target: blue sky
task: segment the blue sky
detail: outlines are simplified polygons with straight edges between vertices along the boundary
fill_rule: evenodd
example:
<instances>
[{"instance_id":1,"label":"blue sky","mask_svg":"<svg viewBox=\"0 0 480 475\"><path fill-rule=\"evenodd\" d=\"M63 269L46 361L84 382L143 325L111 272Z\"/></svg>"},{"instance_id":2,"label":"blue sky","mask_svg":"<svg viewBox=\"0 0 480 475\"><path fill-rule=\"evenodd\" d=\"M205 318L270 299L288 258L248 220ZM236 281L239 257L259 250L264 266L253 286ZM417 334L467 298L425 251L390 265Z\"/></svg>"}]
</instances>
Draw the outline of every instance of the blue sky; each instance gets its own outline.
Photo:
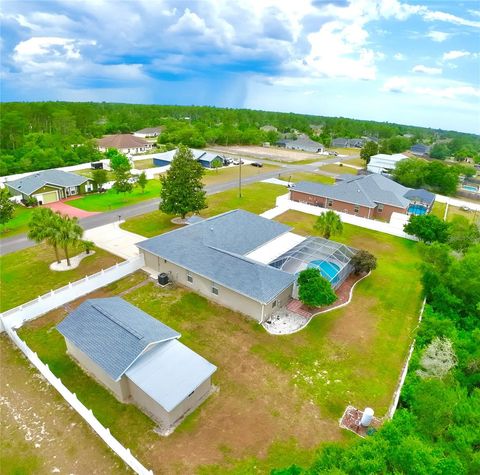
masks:
<instances>
[{"instance_id":1,"label":"blue sky","mask_svg":"<svg viewBox=\"0 0 480 475\"><path fill-rule=\"evenodd\" d=\"M480 133L480 2L372 0L200 0L196 1L144 0L62 0L20 1L3 0L1 14L2 101L28 101L51 100L214 105L369 119Z\"/></svg>"}]
</instances>

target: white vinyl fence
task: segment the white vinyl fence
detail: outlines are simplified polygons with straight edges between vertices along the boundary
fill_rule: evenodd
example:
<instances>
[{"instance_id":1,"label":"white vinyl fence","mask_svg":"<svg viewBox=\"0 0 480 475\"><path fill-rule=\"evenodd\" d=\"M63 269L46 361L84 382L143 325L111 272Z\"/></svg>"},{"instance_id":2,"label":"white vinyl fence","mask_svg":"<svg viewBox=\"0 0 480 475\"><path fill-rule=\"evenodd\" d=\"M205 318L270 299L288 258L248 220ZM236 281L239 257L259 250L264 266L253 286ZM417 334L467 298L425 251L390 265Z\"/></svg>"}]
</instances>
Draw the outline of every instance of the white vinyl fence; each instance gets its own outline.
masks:
<instances>
[{"instance_id":1,"label":"white vinyl fence","mask_svg":"<svg viewBox=\"0 0 480 475\"><path fill-rule=\"evenodd\" d=\"M480 211L480 203L476 203L469 201L467 201L460 199L449 197L437 194L435 199L439 202L444 203L446 203L452 206L459 207L467 207L472 210L479 211Z\"/></svg>"},{"instance_id":2,"label":"white vinyl fence","mask_svg":"<svg viewBox=\"0 0 480 475\"><path fill-rule=\"evenodd\" d=\"M4 312L0 314L0 332L2 332L7 328L17 328L23 325L25 321L32 320L79 297L87 294L99 288L103 287L132 273L144 266L144 259L142 254L134 258L118 263L114 266L94 274L55 290L41 296L36 299Z\"/></svg>"},{"instance_id":3,"label":"white vinyl fence","mask_svg":"<svg viewBox=\"0 0 480 475\"><path fill-rule=\"evenodd\" d=\"M372 219L368 219L334 210L341 218L342 222L381 232L400 237L412 240L417 240L415 237L408 234L403 231L403 226L408 222L409 216L398 213L393 213L389 223L379 221ZM280 196L276 198L276 208L263 213L262 216L271 219L289 210L294 210L317 216L325 213L328 209L293 201L289 199L289 194Z\"/></svg>"},{"instance_id":4,"label":"white vinyl fence","mask_svg":"<svg viewBox=\"0 0 480 475\"><path fill-rule=\"evenodd\" d=\"M32 351L13 329L7 328L6 330L8 335L15 344L25 355L28 359L38 370L42 375L62 396L68 403L88 424L115 453L130 467L139 475L153 475L152 471L146 469L130 451L126 448L111 434L109 429L104 427L98 420L90 409L87 409L81 401L79 401L75 393L70 392L60 379L55 376L46 364L42 362L36 353Z\"/></svg>"}]
</instances>

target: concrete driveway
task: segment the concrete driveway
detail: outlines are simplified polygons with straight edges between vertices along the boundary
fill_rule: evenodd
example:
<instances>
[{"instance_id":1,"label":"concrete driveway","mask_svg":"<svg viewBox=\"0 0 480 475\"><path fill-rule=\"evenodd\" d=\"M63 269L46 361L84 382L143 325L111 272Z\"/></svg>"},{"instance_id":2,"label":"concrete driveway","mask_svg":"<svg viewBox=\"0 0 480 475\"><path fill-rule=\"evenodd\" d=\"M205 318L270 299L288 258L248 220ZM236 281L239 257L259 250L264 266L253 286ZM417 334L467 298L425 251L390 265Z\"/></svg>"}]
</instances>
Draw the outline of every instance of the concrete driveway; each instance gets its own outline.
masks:
<instances>
[{"instance_id":1,"label":"concrete driveway","mask_svg":"<svg viewBox=\"0 0 480 475\"><path fill-rule=\"evenodd\" d=\"M63 201L58 201L56 202L42 205L51 209L56 212L72 217L83 218L98 214L98 212L89 212L69 205Z\"/></svg>"},{"instance_id":2,"label":"concrete driveway","mask_svg":"<svg viewBox=\"0 0 480 475\"><path fill-rule=\"evenodd\" d=\"M89 229L84 232L84 239L89 240L94 242L96 246L125 259L129 259L138 255L138 249L134 244L147 238L140 235L123 230L119 226L120 222L116 222L105 225Z\"/></svg>"}]
</instances>

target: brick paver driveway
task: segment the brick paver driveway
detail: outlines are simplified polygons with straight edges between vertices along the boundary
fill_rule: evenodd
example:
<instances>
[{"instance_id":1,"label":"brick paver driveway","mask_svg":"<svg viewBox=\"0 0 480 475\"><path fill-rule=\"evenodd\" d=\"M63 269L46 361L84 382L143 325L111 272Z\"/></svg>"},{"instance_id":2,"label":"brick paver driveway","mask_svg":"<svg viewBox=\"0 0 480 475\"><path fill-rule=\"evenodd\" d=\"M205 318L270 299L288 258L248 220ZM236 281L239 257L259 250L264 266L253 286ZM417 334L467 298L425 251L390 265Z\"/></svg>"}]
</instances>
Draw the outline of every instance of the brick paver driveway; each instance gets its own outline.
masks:
<instances>
[{"instance_id":1,"label":"brick paver driveway","mask_svg":"<svg viewBox=\"0 0 480 475\"><path fill-rule=\"evenodd\" d=\"M63 201L59 201L53 203L42 205L51 209L56 212L73 217L82 218L94 215L99 214L98 212L91 212L79 209L69 205Z\"/></svg>"}]
</instances>

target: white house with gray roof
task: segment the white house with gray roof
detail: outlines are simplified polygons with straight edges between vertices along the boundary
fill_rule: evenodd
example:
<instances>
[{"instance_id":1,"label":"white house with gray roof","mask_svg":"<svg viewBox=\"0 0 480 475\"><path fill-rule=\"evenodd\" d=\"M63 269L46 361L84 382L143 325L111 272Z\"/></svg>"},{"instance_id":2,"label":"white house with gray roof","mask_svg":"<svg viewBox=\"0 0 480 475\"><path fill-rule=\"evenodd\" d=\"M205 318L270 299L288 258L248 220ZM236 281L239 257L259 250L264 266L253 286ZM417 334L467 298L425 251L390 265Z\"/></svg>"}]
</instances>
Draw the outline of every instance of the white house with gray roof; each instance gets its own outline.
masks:
<instances>
[{"instance_id":1,"label":"white house with gray roof","mask_svg":"<svg viewBox=\"0 0 480 475\"><path fill-rule=\"evenodd\" d=\"M154 273L166 273L171 280L205 296L211 300L231 309L242 313L260 322L267 320L287 304L292 297L297 273L307 267L313 262L323 259L320 238L316 249L317 257L313 256L310 260L287 271L279 268L273 263L307 238L292 233L290 227L243 210L234 210L208 219L198 220L181 228L138 243L137 246L144 257L146 265ZM339 273L344 266L338 266ZM339 276L331 275L332 280Z\"/></svg>"},{"instance_id":2,"label":"white house with gray roof","mask_svg":"<svg viewBox=\"0 0 480 475\"><path fill-rule=\"evenodd\" d=\"M36 198L39 204L45 204L55 202L68 197L90 192L95 190L96 186L90 178L56 169L49 169L51 170L40 171L29 175L19 179L5 182L5 186L13 196L19 196L23 200L32 197Z\"/></svg>"},{"instance_id":3,"label":"white house with gray roof","mask_svg":"<svg viewBox=\"0 0 480 475\"><path fill-rule=\"evenodd\" d=\"M174 426L197 407L211 392L211 377L216 370L215 366L177 340L182 336L177 332L119 297L91 299L82 303L57 326L58 331L64 336L68 352L79 364L82 368L113 393L121 402L134 404L165 428Z\"/></svg>"},{"instance_id":4,"label":"white house with gray roof","mask_svg":"<svg viewBox=\"0 0 480 475\"><path fill-rule=\"evenodd\" d=\"M367 166L367 170L372 173L381 174L390 174L394 170L397 163L402 160L409 158L405 155L400 153L391 155L379 153L370 157L370 160Z\"/></svg>"},{"instance_id":5,"label":"white house with gray roof","mask_svg":"<svg viewBox=\"0 0 480 475\"><path fill-rule=\"evenodd\" d=\"M215 166L219 167L223 165L224 159L221 155L214 153L198 149L190 149L194 159L200 163L204 168L215 168ZM151 155L155 167L161 167L165 166L170 165L176 154L178 149L168 151Z\"/></svg>"}]
</instances>

